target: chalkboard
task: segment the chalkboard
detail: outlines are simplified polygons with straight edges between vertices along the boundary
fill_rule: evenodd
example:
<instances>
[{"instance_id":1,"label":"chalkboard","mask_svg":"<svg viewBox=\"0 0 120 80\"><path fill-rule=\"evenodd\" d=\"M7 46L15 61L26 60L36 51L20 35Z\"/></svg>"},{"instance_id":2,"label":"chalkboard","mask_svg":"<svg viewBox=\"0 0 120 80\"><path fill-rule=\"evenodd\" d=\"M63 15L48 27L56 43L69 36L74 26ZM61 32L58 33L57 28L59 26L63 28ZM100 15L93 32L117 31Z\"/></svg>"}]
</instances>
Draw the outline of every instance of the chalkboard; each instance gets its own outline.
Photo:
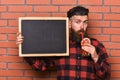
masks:
<instances>
[{"instance_id":1,"label":"chalkboard","mask_svg":"<svg viewBox=\"0 0 120 80\"><path fill-rule=\"evenodd\" d=\"M20 17L19 20L19 32L21 32L21 35L24 36L24 40L22 44L20 45L19 46L19 56L27 57L32 56L68 56L69 54L69 31L68 22L68 18L62 17Z\"/></svg>"}]
</instances>

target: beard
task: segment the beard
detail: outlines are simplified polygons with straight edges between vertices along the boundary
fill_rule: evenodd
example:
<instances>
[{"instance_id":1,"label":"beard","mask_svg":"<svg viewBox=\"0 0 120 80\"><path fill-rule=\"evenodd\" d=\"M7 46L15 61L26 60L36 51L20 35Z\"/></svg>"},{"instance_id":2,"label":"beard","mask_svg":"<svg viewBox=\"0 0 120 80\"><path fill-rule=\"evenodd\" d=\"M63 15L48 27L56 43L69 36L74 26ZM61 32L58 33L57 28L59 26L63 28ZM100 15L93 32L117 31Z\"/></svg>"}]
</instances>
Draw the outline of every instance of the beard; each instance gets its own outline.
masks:
<instances>
[{"instance_id":1,"label":"beard","mask_svg":"<svg viewBox=\"0 0 120 80\"><path fill-rule=\"evenodd\" d=\"M80 30L76 32L77 31L74 31L71 27L70 32L70 38L77 43L80 43L84 37L88 37L88 36L85 30L83 29Z\"/></svg>"}]
</instances>

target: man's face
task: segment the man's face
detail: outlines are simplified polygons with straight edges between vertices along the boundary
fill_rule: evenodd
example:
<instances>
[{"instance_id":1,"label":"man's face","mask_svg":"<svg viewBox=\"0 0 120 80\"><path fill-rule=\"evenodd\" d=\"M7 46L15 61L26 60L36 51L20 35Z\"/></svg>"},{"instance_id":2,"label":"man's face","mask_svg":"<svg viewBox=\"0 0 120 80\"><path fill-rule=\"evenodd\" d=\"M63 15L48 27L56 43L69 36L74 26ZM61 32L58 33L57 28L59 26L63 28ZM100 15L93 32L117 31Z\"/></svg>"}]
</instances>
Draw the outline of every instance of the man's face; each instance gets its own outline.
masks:
<instances>
[{"instance_id":1,"label":"man's face","mask_svg":"<svg viewBox=\"0 0 120 80\"><path fill-rule=\"evenodd\" d=\"M84 31L82 30L86 31L88 24L88 16L86 15L82 16L78 15L75 15L71 17L70 22L70 27L75 33L79 33L81 30Z\"/></svg>"}]
</instances>

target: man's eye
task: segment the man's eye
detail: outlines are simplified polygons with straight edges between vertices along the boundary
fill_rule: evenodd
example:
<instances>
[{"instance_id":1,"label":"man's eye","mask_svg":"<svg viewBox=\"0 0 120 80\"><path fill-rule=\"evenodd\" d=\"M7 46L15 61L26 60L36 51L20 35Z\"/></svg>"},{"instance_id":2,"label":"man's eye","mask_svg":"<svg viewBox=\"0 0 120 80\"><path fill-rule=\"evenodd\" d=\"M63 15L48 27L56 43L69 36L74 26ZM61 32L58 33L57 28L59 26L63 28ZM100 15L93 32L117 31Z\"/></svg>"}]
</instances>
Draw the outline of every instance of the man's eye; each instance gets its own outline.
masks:
<instances>
[{"instance_id":1,"label":"man's eye","mask_svg":"<svg viewBox=\"0 0 120 80\"><path fill-rule=\"evenodd\" d=\"M76 21L76 23L80 24L81 22L80 21Z\"/></svg>"},{"instance_id":2,"label":"man's eye","mask_svg":"<svg viewBox=\"0 0 120 80\"><path fill-rule=\"evenodd\" d=\"M88 24L88 21L85 21L84 24Z\"/></svg>"}]
</instances>

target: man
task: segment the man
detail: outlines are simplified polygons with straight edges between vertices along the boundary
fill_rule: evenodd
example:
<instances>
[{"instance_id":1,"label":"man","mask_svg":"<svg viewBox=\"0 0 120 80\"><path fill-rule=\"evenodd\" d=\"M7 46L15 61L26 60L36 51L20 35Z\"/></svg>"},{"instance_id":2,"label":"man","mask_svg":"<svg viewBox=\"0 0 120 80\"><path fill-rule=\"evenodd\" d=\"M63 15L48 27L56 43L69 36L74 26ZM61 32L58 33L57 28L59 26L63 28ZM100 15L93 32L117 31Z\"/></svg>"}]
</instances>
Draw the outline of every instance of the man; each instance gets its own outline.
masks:
<instances>
[{"instance_id":1,"label":"man","mask_svg":"<svg viewBox=\"0 0 120 80\"><path fill-rule=\"evenodd\" d=\"M108 79L110 76L110 69L109 64L107 61L107 57L108 59L107 53L104 46L97 40L89 37L86 32L88 25L88 16L89 10L86 8L81 6L77 6L75 7L74 7L67 12L67 16L69 19L70 37L70 55L65 57L53 58L46 58L35 57L25 58L25 59L34 69L39 70L44 70L48 67L51 66L56 65L57 69L57 80L108 80ZM21 44L23 41L23 37L18 34L17 39L17 44Z\"/></svg>"}]
</instances>

